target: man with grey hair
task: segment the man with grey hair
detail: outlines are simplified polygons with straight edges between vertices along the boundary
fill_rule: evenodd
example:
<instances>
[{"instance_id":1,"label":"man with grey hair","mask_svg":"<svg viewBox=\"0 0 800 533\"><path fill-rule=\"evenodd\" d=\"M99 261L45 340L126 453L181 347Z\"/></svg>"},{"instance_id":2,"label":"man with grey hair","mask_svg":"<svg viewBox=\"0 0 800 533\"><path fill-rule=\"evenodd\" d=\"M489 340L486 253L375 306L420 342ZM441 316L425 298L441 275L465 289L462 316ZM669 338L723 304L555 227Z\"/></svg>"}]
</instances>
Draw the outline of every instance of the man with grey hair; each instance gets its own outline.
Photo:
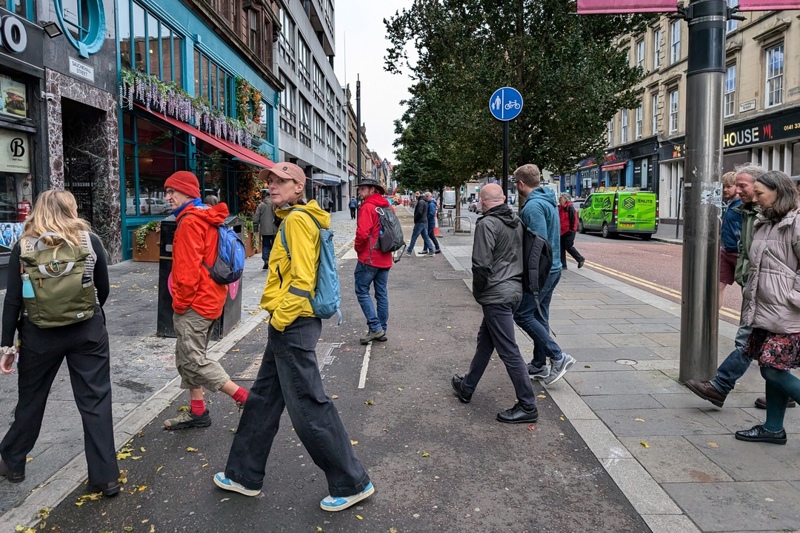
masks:
<instances>
[{"instance_id":1,"label":"man with grey hair","mask_svg":"<svg viewBox=\"0 0 800 533\"><path fill-rule=\"evenodd\" d=\"M522 299L522 277L523 273L522 242L524 229L519 219L505 202L502 188L496 184L488 184L481 189L480 194L484 214L476 223L472 256L473 296L482 307L483 317L478 333L476 350L468 371L464 376L454 375L450 382L459 400L468 404L495 350L506 368L515 390L517 402L513 407L497 414L497 421L504 423L532 423L539 420L535 397L525 364L515 339L513 314Z\"/></svg>"},{"instance_id":2,"label":"man with grey hair","mask_svg":"<svg viewBox=\"0 0 800 533\"><path fill-rule=\"evenodd\" d=\"M718 407L722 407L728 394L734 389L736 382L747 370L752 362L747 356L744 349L753 328L740 322L735 341L735 348L718 368L716 375L710 380L687 380L686 386L697 395ZM752 242L753 226L760 209L755 202L754 182L768 171L760 167L749 163L736 168L735 179L736 190L742 202L741 209L741 231L734 280L744 288L750 264L749 250ZM764 397L759 397L755 403L756 408L766 409L766 401ZM789 405L794 408L795 402L791 401Z\"/></svg>"}]
</instances>

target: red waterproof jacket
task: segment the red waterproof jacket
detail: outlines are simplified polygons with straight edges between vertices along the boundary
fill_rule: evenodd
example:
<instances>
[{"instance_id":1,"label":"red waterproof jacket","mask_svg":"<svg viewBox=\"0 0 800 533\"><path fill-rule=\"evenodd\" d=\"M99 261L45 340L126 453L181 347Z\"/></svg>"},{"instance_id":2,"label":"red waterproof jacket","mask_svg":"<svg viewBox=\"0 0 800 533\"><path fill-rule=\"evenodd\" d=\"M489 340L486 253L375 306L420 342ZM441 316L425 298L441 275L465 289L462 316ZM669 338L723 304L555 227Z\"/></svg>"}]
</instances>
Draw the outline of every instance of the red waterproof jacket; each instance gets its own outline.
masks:
<instances>
[{"instance_id":1,"label":"red waterproof jacket","mask_svg":"<svg viewBox=\"0 0 800 533\"><path fill-rule=\"evenodd\" d=\"M217 283L210 278L209 270L203 264L212 266L217 254L218 240L218 231L217 226L223 222L229 213L227 206L224 202L210 207L206 206L198 207L190 203L184 207L177 217L178 224L173 243L172 287L173 309L177 314L184 314L190 306L195 312L208 319L216 319L221 315L226 298L228 287Z\"/></svg>"},{"instance_id":2,"label":"red waterproof jacket","mask_svg":"<svg viewBox=\"0 0 800 533\"><path fill-rule=\"evenodd\" d=\"M379 215L376 208L393 209L386 198L376 192L366 198L358 212L357 226L354 247L358 255L358 261L377 268L390 268L393 264L393 254L389 252L381 252L375 245L380 234L380 228Z\"/></svg>"},{"instance_id":3,"label":"red waterproof jacket","mask_svg":"<svg viewBox=\"0 0 800 533\"><path fill-rule=\"evenodd\" d=\"M560 221L560 236L570 231L577 232L578 228L578 217L572 202L566 202L564 205L558 205Z\"/></svg>"}]
</instances>

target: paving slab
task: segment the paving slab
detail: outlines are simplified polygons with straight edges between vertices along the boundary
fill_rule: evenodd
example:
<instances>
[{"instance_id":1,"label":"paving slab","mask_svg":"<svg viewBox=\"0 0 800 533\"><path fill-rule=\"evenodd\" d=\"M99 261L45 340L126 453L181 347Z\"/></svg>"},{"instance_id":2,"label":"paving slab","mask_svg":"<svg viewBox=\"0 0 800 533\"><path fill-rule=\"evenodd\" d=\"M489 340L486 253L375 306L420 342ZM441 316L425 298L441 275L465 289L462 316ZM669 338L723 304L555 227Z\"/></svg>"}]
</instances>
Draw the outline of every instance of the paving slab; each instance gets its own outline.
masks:
<instances>
[{"instance_id":1,"label":"paving slab","mask_svg":"<svg viewBox=\"0 0 800 533\"><path fill-rule=\"evenodd\" d=\"M632 333L605 333L600 335L601 337L612 345L618 347L656 347L662 344L645 335Z\"/></svg>"},{"instance_id":2,"label":"paving slab","mask_svg":"<svg viewBox=\"0 0 800 533\"><path fill-rule=\"evenodd\" d=\"M617 484L625 493L636 510L642 515L655 514L665 515L669 514L680 515L682 511L646 471L639 462L634 459L620 459L607 465L606 469Z\"/></svg>"},{"instance_id":3,"label":"paving slab","mask_svg":"<svg viewBox=\"0 0 800 533\"><path fill-rule=\"evenodd\" d=\"M656 333L661 332L674 333L679 331L679 329L672 325L661 322L651 322L647 323L640 323L636 324L632 323L625 323L621 324L615 323L610 325L621 333L635 334L648 333Z\"/></svg>"},{"instance_id":4,"label":"paving slab","mask_svg":"<svg viewBox=\"0 0 800 533\"><path fill-rule=\"evenodd\" d=\"M577 392L583 395L629 394L633 391L647 392L651 394L664 393L685 393L686 389L674 380L670 379L661 371L644 371L630 372L618 371L614 372L582 373L573 375L568 373L564 377Z\"/></svg>"},{"instance_id":5,"label":"paving slab","mask_svg":"<svg viewBox=\"0 0 800 533\"><path fill-rule=\"evenodd\" d=\"M644 466L657 482L664 483L701 482L701 483L734 481L731 477L704 454L697 449L695 445L682 436L641 436L639 437L623 437L619 439L630 453Z\"/></svg>"},{"instance_id":6,"label":"paving slab","mask_svg":"<svg viewBox=\"0 0 800 533\"><path fill-rule=\"evenodd\" d=\"M680 347L680 333L644 333L644 337L645 336L651 339L659 344L663 346L672 347Z\"/></svg>"},{"instance_id":7,"label":"paving slab","mask_svg":"<svg viewBox=\"0 0 800 533\"><path fill-rule=\"evenodd\" d=\"M616 361L620 359L639 360L658 360L662 359L653 350L643 347L615 347L611 346L603 347L577 347L571 348L569 353L580 362ZM556 342L560 344L560 336L555 338Z\"/></svg>"},{"instance_id":8,"label":"paving slab","mask_svg":"<svg viewBox=\"0 0 800 533\"><path fill-rule=\"evenodd\" d=\"M652 533L697 533L700 531L694 523L689 517L682 515L642 515L647 524L650 528Z\"/></svg>"},{"instance_id":9,"label":"paving slab","mask_svg":"<svg viewBox=\"0 0 800 533\"><path fill-rule=\"evenodd\" d=\"M636 318L642 316L624 307L612 309L608 309L608 306L605 306L601 309L578 309L573 311L579 318L605 318L606 320L613 321L619 319L627 319Z\"/></svg>"},{"instance_id":10,"label":"paving slab","mask_svg":"<svg viewBox=\"0 0 800 533\"><path fill-rule=\"evenodd\" d=\"M648 435L665 436L688 435L709 435L730 434L727 430L712 418L701 411L694 409L672 409L660 408L658 409L611 410L600 410L596 411L597 416L611 428L618 437L635 436L639 437Z\"/></svg>"},{"instance_id":11,"label":"paving slab","mask_svg":"<svg viewBox=\"0 0 800 533\"><path fill-rule=\"evenodd\" d=\"M655 409L663 406L653 396L645 394L621 394L617 395L599 395L587 396L581 397L593 411L604 410L648 409Z\"/></svg>"},{"instance_id":12,"label":"paving slab","mask_svg":"<svg viewBox=\"0 0 800 533\"><path fill-rule=\"evenodd\" d=\"M600 348L609 348L614 346L604 339L599 334L585 333L587 334L580 333L578 334L563 334L557 335L554 339L562 349L568 352L574 348L589 346Z\"/></svg>"},{"instance_id":13,"label":"paving slab","mask_svg":"<svg viewBox=\"0 0 800 533\"><path fill-rule=\"evenodd\" d=\"M686 437L700 451L737 481L791 481L800 480L800 439L789 440L785 446L762 443L751 443L736 440L731 432L720 435L713 439L694 436ZM708 445L708 442L715 442L714 446ZM741 460L747 456L750 460Z\"/></svg>"},{"instance_id":14,"label":"paving slab","mask_svg":"<svg viewBox=\"0 0 800 533\"><path fill-rule=\"evenodd\" d=\"M800 492L789 483L778 481L766 482L692 483L663 484L664 489L686 512L702 531L794 531L800 523Z\"/></svg>"}]
</instances>

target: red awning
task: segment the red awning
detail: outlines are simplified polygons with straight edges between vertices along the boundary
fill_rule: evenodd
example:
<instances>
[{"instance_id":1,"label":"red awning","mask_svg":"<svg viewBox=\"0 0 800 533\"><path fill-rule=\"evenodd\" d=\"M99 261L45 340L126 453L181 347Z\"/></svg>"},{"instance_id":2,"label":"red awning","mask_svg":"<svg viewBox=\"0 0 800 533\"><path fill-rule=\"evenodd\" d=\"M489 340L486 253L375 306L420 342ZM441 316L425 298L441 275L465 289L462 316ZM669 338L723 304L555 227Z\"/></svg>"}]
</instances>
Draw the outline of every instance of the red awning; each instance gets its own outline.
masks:
<instances>
[{"instance_id":1,"label":"red awning","mask_svg":"<svg viewBox=\"0 0 800 533\"><path fill-rule=\"evenodd\" d=\"M618 162L607 164L602 166L602 171L611 171L620 170L624 168L627 164L627 160L622 162Z\"/></svg>"},{"instance_id":2,"label":"red awning","mask_svg":"<svg viewBox=\"0 0 800 533\"><path fill-rule=\"evenodd\" d=\"M677 11L677 1L673 0L578 0L577 11L578 15L604 14L646 12L672 12Z\"/></svg>"},{"instance_id":3,"label":"red awning","mask_svg":"<svg viewBox=\"0 0 800 533\"><path fill-rule=\"evenodd\" d=\"M185 132L195 136L197 138L249 164L264 168L269 168L273 167L275 163L251 150L244 147L228 141L208 134L190 125L168 116L138 104L135 105L143 110Z\"/></svg>"}]
</instances>

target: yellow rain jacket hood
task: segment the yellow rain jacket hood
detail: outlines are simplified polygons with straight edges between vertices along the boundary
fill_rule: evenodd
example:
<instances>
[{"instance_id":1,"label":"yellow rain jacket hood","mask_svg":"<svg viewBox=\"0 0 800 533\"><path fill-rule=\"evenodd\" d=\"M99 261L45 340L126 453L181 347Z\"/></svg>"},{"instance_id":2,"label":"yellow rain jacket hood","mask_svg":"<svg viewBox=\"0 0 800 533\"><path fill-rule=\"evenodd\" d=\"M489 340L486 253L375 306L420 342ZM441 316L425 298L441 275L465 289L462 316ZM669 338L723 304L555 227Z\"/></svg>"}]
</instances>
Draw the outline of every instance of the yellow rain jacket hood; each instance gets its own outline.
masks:
<instances>
[{"instance_id":1,"label":"yellow rain jacket hood","mask_svg":"<svg viewBox=\"0 0 800 533\"><path fill-rule=\"evenodd\" d=\"M288 253L282 242L280 229L278 230L268 263L269 271L260 306L271 314L270 323L276 330L282 331L299 317L315 317L309 299L289 292L291 287L314 294L320 253L320 232L311 217L315 218L321 227L327 229L330 225L330 214L323 210L314 199L304 205L298 205L274 210L276 214L282 220L281 227L285 233L286 243L289 249ZM302 208L307 214L300 212Z\"/></svg>"}]
</instances>

